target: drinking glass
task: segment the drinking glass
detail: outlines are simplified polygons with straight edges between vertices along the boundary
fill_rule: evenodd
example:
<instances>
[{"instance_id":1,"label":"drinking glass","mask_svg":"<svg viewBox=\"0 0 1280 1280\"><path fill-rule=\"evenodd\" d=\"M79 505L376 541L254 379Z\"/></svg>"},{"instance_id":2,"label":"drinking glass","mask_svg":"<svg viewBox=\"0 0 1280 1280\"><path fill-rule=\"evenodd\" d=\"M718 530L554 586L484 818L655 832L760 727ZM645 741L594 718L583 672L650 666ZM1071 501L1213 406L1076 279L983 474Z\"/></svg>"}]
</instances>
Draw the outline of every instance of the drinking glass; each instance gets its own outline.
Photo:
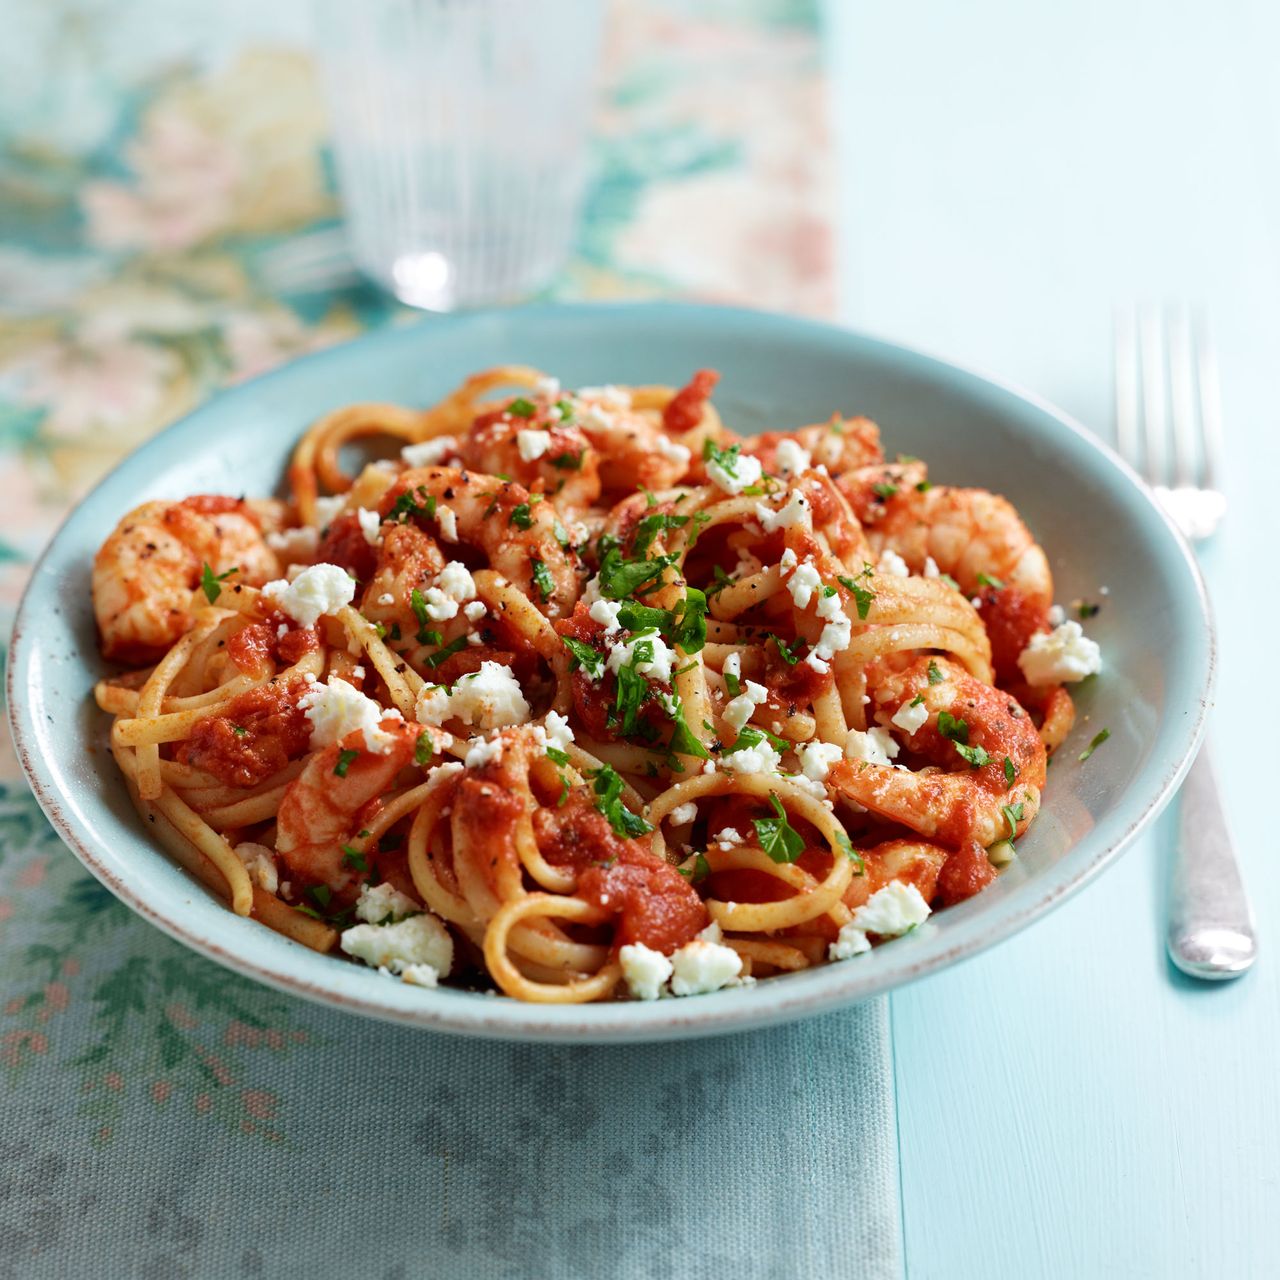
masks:
<instances>
[{"instance_id":1,"label":"drinking glass","mask_svg":"<svg viewBox=\"0 0 1280 1280\"><path fill-rule=\"evenodd\" d=\"M545 286L567 260L579 216L599 51L603 0L314 0L315 25L320 68L332 122L338 176L352 256L360 270L410 305L437 311L516 300Z\"/></svg>"}]
</instances>

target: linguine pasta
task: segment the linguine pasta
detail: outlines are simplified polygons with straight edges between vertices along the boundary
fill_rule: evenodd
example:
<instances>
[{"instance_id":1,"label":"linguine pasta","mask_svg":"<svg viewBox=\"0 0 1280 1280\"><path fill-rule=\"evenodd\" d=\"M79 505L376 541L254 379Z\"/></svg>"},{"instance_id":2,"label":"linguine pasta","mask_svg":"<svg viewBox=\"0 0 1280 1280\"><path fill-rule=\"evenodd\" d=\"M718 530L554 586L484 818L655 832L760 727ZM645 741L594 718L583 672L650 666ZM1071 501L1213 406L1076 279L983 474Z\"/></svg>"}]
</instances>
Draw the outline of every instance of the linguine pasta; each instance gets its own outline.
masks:
<instances>
[{"instance_id":1,"label":"linguine pasta","mask_svg":"<svg viewBox=\"0 0 1280 1280\"><path fill-rule=\"evenodd\" d=\"M886 461L874 423L841 417L793 431L738 438L711 403L717 375L704 369L685 385L567 389L534 368L487 369L427 410L373 403L346 406L312 425L293 451L287 502L206 495L143 505L123 518L94 560L94 600L104 654L126 668L95 687L97 705L113 717L110 746L136 806L177 861L231 906L311 949L347 955L412 984L449 981L546 1003L692 995L855 957L991 884L1040 808L1048 756L1070 730L1075 712L1064 685L1099 669L1097 646L1055 613L1048 561L1012 507L997 495L931 484L921 460ZM343 461L356 452L371 460L352 475Z\"/></svg>"}]
</instances>

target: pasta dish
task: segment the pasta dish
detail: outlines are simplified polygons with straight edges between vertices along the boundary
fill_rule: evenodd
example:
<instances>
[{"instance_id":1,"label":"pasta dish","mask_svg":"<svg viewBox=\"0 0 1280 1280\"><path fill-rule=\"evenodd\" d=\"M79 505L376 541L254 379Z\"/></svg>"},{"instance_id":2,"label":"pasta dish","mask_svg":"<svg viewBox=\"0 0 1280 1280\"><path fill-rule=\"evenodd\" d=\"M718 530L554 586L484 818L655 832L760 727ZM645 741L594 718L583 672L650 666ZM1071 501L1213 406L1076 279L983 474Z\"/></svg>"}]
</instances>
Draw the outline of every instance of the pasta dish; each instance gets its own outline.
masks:
<instances>
[{"instance_id":1,"label":"pasta dish","mask_svg":"<svg viewBox=\"0 0 1280 1280\"><path fill-rule=\"evenodd\" d=\"M93 562L93 597L103 656L122 669L95 686L96 704L112 717L111 750L141 816L178 862L243 914L316 951L341 953L412 985L451 984L541 1003L690 996L856 957L992 884L1040 808L1049 757L1074 724L1067 685L1100 669L1099 647L1054 602L1050 564L1011 504L993 493L932 483L921 459L884 456L876 424L856 416L745 438L727 427L711 401L718 375L702 369L684 386L566 387L537 370L511 366L480 372L428 410L377 403L350 404L313 424L293 450L286 500L206 494L146 502L123 517Z\"/></svg>"}]
</instances>

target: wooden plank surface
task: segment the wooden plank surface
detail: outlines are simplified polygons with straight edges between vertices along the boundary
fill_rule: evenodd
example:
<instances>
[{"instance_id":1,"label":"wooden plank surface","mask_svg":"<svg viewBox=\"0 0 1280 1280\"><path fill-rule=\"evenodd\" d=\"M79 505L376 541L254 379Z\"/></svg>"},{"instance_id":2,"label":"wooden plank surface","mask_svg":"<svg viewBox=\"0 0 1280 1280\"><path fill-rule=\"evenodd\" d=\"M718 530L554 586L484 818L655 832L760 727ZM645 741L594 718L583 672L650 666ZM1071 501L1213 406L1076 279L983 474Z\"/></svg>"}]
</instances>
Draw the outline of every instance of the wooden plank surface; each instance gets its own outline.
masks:
<instances>
[{"instance_id":1,"label":"wooden plank surface","mask_svg":"<svg viewBox=\"0 0 1280 1280\"><path fill-rule=\"evenodd\" d=\"M1175 976L1162 954L1164 874L1172 832L1170 814L1094 886L1017 940L892 998L908 1275L912 1277L1269 1276L1280 1274L1280 927L1273 741L1280 718L1273 672L1279 669L1280 411L1280 84L1274 72L1280 9L1236 0L1216 7L1094 0L1069 6L983 0L966 5L829 4L843 192L843 313L849 322L927 346L1026 384L1105 432L1111 428L1111 307L1135 299L1187 298L1208 303L1220 346L1230 452L1230 519L1204 558L1221 630L1222 670L1214 728L1228 801L1263 934L1263 959L1245 980L1209 989Z\"/></svg>"}]
</instances>

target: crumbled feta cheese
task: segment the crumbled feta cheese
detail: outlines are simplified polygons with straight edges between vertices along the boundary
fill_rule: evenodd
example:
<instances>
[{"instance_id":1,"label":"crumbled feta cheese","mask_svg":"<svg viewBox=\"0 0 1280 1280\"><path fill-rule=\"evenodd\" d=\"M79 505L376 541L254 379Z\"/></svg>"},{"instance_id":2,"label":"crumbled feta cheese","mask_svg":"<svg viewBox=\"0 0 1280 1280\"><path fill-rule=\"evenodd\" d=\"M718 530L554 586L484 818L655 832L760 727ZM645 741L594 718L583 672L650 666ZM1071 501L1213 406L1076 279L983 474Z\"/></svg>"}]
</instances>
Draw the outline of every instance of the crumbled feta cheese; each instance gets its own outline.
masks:
<instances>
[{"instance_id":1,"label":"crumbled feta cheese","mask_svg":"<svg viewBox=\"0 0 1280 1280\"><path fill-rule=\"evenodd\" d=\"M380 540L381 515L375 510L371 510L361 507L356 513L359 526L367 543L375 547Z\"/></svg>"},{"instance_id":2,"label":"crumbled feta cheese","mask_svg":"<svg viewBox=\"0 0 1280 1280\"><path fill-rule=\"evenodd\" d=\"M545 430L531 429L520 429L517 433L517 444L521 459L527 462L536 460L544 455L551 447L551 434Z\"/></svg>"},{"instance_id":3,"label":"crumbled feta cheese","mask_svg":"<svg viewBox=\"0 0 1280 1280\"><path fill-rule=\"evenodd\" d=\"M595 600L591 605L588 616L593 620L602 624L605 629L605 634L611 634L620 630L620 625L618 621L618 614L622 606L622 602L605 600Z\"/></svg>"},{"instance_id":4,"label":"crumbled feta cheese","mask_svg":"<svg viewBox=\"0 0 1280 1280\"><path fill-rule=\"evenodd\" d=\"M434 789L449 779L462 772L464 766L456 761L450 761L429 769L425 778L429 789Z\"/></svg>"},{"instance_id":5,"label":"crumbled feta cheese","mask_svg":"<svg viewBox=\"0 0 1280 1280\"><path fill-rule=\"evenodd\" d=\"M234 852L245 866L251 880L266 892L276 894L279 887L278 873L272 850L262 844L245 841L234 846Z\"/></svg>"},{"instance_id":6,"label":"crumbled feta cheese","mask_svg":"<svg viewBox=\"0 0 1280 1280\"><path fill-rule=\"evenodd\" d=\"M735 678L740 678L741 674L741 654L735 651L727 656L722 665L722 674L727 677L731 676Z\"/></svg>"},{"instance_id":7,"label":"crumbled feta cheese","mask_svg":"<svg viewBox=\"0 0 1280 1280\"><path fill-rule=\"evenodd\" d=\"M830 768L843 757L843 752L838 745L819 741L815 741L807 744L797 750L797 755L804 777L819 782L825 782Z\"/></svg>"},{"instance_id":8,"label":"crumbled feta cheese","mask_svg":"<svg viewBox=\"0 0 1280 1280\"><path fill-rule=\"evenodd\" d=\"M652 659L635 662L633 667L637 673L659 683L668 683L671 678L675 654L658 633L654 631L635 635L625 642L615 644L611 647L607 661L607 668L616 673L622 668L633 664L634 650L637 645L652 645Z\"/></svg>"},{"instance_id":9,"label":"crumbled feta cheese","mask_svg":"<svg viewBox=\"0 0 1280 1280\"><path fill-rule=\"evenodd\" d=\"M1051 626L1055 628L1063 624L1067 619L1066 611L1062 606L1055 604L1050 607L1048 614L1048 620Z\"/></svg>"},{"instance_id":10,"label":"crumbled feta cheese","mask_svg":"<svg viewBox=\"0 0 1280 1280\"><path fill-rule=\"evenodd\" d=\"M845 959L871 949L866 934L872 933L884 938L899 936L923 922L930 914L930 907L915 885L894 880L872 895L865 904L854 911L851 920L842 927L836 941L829 947L829 958L833 960Z\"/></svg>"},{"instance_id":11,"label":"crumbled feta cheese","mask_svg":"<svg viewBox=\"0 0 1280 1280\"><path fill-rule=\"evenodd\" d=\"M329 496L320 496L316 498L315 503L317 526L322 530L328 527L345 509L347 498L345 494Z\"/></svg>"},{"instance_id":12,"label":"crumbled feta cheese","mask_svg":"<svg viewBox=\"0 0 1280 1280\"><path fill-rule=\"evenodd\" d=\"M669 819L676 826L686 825L695 821L697 817L697 805L695 801L688 801L678 806L670 812Z\"/></svg>"},{"instance_id":13,"label":"crumbled feta cheese","mask_svg":"<svg viewBox=\"0 0 1280 1280\"><path fill-rule=\"evenodd\" d=\"M536 380L534 388L536 394L553 400L559 397L561 388L559 379L552 376L545 376Z\"/></svg>"},{"instance_id":14,"label":"crumbled feta cheese","mask_svg":"<svg viewBox=\"0 0 1280 1280\"><path fill-rule=\"evenodd\" d=\"M371 966L399 975L413 967L418 985L425 985L422 980L425 976L417 966L428 966L436 972L437 977L448 975L453 963L453 943L448 931L437 917L424 912L392 924L381 925L364 923L350 927L341 933L340 944L343 951Z\"/></svg>"},{"instance_id":15,"label":"crumbled feta cheese","mask_svg":"<svg viewBox=\"0 0 1280 1280\"><path fill-rule=\"evenodd\" d=\"M787 587L797 608L803 609L808 607L815 592L821 592L823 585L822 578L812 563L806 562L796 566L787 581Z\"/></svg>"},{"instance_id":16,"label":"crumbled feta cheese","mask_svg":"<svg viewBox=\"0 0 1280 1280\"><path fill-rule=\"evenodd\" d=\"M552 710L548 712L541 730L543 742L546 747L565 752L574 741L573 730L567 718Z\"/></svg>"},{"instance_id":17,"label":"crumbled feta cheese","mask_svg":"<svg viewBox=\"0 0 1280 1280\"><path fill-rule=\"evenodd\" d=\"M735 828L724 828L713 837L713 841L718 844L721 849L726 851L737 845L744 844L742 835Z\"/></svg>"},{"instance_id":18,"label":"crumbled feta cheese","mask_svg":"<svg viewBox=\"0 0 1280 1280\"><path fill-rule=\"evenodd\" d=\"M1018 664L1028 683L1034 686L1079 681L1101 670L1102 664L1100 648L1097 643L1085 636L1079 623L1068 620L1050 632L1035 635L1019 657Z\"/></svg>"},{"instance_id":19,"label":"crumbled feta cheese","mask_svg":"<svg viewBox=\"0 0 1280 1280\"><path fill-rule=\"evenodd\" d=\"M809 469L811 462L811 454L798 442L791 439L783 439L777 446L775 454L775 464L780 475L784 476L797 474Z\"/></svg>"},{"instance_id":20,"label":"crumbled feta cheese","mask_svg":"<svg viewBox=\"0 0 1280 1280\"><path fill-rule=\"evenodd\" d=\"M899 753L899 746L886 728L874 727L865 732L854 729L849 731L845 749L847 759L888 766Z\"/></svg>"},{"instance_id":21,"label":"crumbled feta cheese","mask_svg":"<svg viewBox=\"0 0 1280 1280\"><path fill-rule=\"evenodd\" d=\"M298 703L311 725L310 746L312 750L320 750L340 742L354 731L361 731L368 751L386 754L395 743L396 737L379 727L384 719L402 720L399 710L385 708L356 689L345 680L334 678L328 684L317 681L310 684Z\"/></svg>"},{"instance_id":22,"label":"crumbled feta cheese","mask_svg":"<svg viewBox=\"0 0 1280 1280\"><path fill-rule=\"evenodd\" d=\"M923 702L916 703L904 703L891 718L891 723L909 734L914 734L925 724L929 717L929 710Z\"/></svg>"},{"instance_id":23,"label":"crumbled feta cheese","mask_svg":"<svg viewBox=\"0 0 1280 1280\"><path fill-rule=\"evenodd\" d=\"M784 550L781 558L779 562L779 568L784 572L795 568L798 563L798 558L796 552L789 547Z\"/></svg>"},{"instance_id":24,"label":"crumbled feta cheese","mask_svg":"<svg viewBox=\"0 0 1280 1280\"><path fill-rule=\"evenodd\" d=\"M743 774L771 774L777 771L781 756L773 748L767 739L762 739L760 743L731 752L724 753L720 759L721 767L731 772Z\"/></svg>"},{"instance_id":25,"label":"crumbled feta cheese","mask_svg":"<svg viewBox=\"0 0 1280 1280\"><path fill-rule=\"evenodd\" d=\"M378 598L377 603L381 606L390 606L395 604L395 598L392 593L384 592Z\"/></svg>"},{"instance_id":26,"label":"crumbled feta cheese","mask_svg":"<svg viewBox=\"0 0 1280 1280\"><path fill-rule=\"evenodd\" d=\"M757 458L747 455L739 455L726 461L715 459L707 462L707 473L712 482L724 492L735 495L756 484L761 480L763 472L762 465Z\"/></svg>"},{"instance_id":27,"label":"crumbled feta cheese","mask_svg":"<svg viewBox=\"0 0 1280 1280\"><path fill-rule=\"evenodd\" d=\"M789 775L789 780L795 787L816 799L827 803L826 807L832 807L827 800L827 791L825 786L822 782L800 775Z\"/></svg>"},{"instance_id":28,"label":"crumbled feta cheese","mask_svg":"<svg viewBox=\"0 0 1280 1280\"><path fill-rule=\"evenodd\" d=\"M663 954L641 943L623 945L619 951L619 960L624 978L633 997L640 1000L657 1000L673 970L672 962Z\"/></svg>"},{"instance_id":29,"label":"crumbled feta cheese","mask_svg":"<svg viewBox=\"0 0 1280 1280\"><path fill-rule=\"evenodd\" d=\"M755 512L765 533L772 533L779 529L796 527L807 529L812 528L812 509L809 500L801 490L795 489L791 493L785 505L775 511L762 503L756 503Z\"/></svg>"},{"instance_id":30,"label":"crumbled feta cheese","mask_svg":"<svg viewBox=\"0 0 1280 1280\"><path fill-rule=\"evenodd\" d=\"M666 436L660 434L655 443L656 452L667 459L678 463L683 467L687 467L691 459L691 451L685 446L669 440Z\"/></svg>"},{"instance_id":31,"label":"crumbled feta cheese","mask_svg":"<svg viewBox=\"0 0 1280 1280\"><path fill-rule=\"evenodd\" d=\"M319 537L318 529L309 525L266 534L267 547L276 553L283 565L308 561L316 554Z\"/></svg>"},{"instance_id":32,"label":"crumbled feta cheese","mask_svg":"<svg viewBox=\"0 0 1280 1280\"><path fill-rule=\"evenodd\" d=\"M355 915L360 921L374 925L392 922L418 913L421 909L415 901L397 890L388 881L375 886L363 883L355 907Z\"/></svg>"},{"instance_id":33,"label":"crumbled feta cheese","mask_svg":"<svg viewBox=\"0 0 1280 1280\"><path fill-rule=\"evenodd\" d=\"M728 702L723 712L723 718L738 734L751 718L756 707L766 703L769 691L763 686L753 681L748 680L742 693Z\"/></svg>"},{"instance_id":34,"label":"crumbled feta cheese","mask_svg":"<svg viewBox=\"0 0 1280 1280\"><path fill-rule=\"evenodd\" d=\"M625 410L631 407L631 392L610 383L602 386L581 387L578 391L577 396L597 401L609 408L617 410Z\"/></svg>"},{"instance_id":35,"label":"crumbled feta cheese","mask_svg":"<svg viewBox=\"0 0 1280 1280\"><path fill-rule=\"evenodd\" d=\"M727 946L697 938L678 949L671 958L672 975L671 992L678 997L714 992L730 984L741 973L742 961L737 952Z\"/></svg>"},{"instance_id":36,"label":"crumbled feta cheese","mask_svg":"<svg viewBox=\"0 0 1280 1280\"><path fill-rule=\"evenodd\" d=\"M910 576L910 571L904 559L889 547L884 549L877 565L877 571L888 576L905 577Z\"/></svg>"},{"instance_id":37,"label":"crumbled feta cheese","mask_svg":"<svg viewBox=\"0 0 1280 1280\"><path fill-rule=\"evenodd\" d=\"M482 601L477 600L469 603L463 608L463 613L467 620L473 622L477 621L486 616L489 607Z\"/></svg>"},{"instance_id":38,"label":"crumbled feta cheese","mask_svg":"<svg viewBox=\"0 0 1280 1280\"><path fill-rule=\"evenodd\" d=\"M503 755L504 745L501 736L496 736L491 740L487 740L482 737L476 737L469 740L469 748L464 758L464 765L468 768L478 768L500 761Z\"/></svg>"},{"instance_id":39,"label":"crumbled feta cheese","mask_svg":"<svg viewBox=\"0 0 1280 1280\"><path fill-rule=\"evenodd\" d=\"M932 556L926 556L923 568L923 576L926 578L939 578L941 575L937 564Z\"/></svg>"},{"instance_id":40,"label":"crumbled feta cheese","mask_svg":"<svg viewBox=\"0 0 1280 1280\"><path fill-rule=\"evenodd\" d=\"M445 621L457 616L461 604L474 598L476 591L474 580L464 564L451 560L438 574L434 585L422 593L427 616L436 621Z\"/></svg>"},{"instance_id":41,"label":"crumbled feta cheese","mask_svg":"<svg viewBox=\"0 0 1280 1280\"><path fill-rule=\"evenodd\" d=\"M335 613L351 602L355 595L356 582L344 569L332 564L320 564L307 567L290 582L279 580L268 582L262 589L262 594L283 613L305 627L314 626L319 617Z\"/></svg>"},{"instance_id":42,"label":"crumbled feta cheese","mask_svg":"<svg viewBox=\"0 0 1280 1280\"><path fill-rule=\"evenodd\" d=\"M530 708L515 677L509 669L494 661L485 660L478 671L463 675L449 691L440 686L424 686L417 696L415 716L420 723L439 724L451 716L484 729L526 723L530 715Z\"/></svg>"},{"instance_id":43,"label":"crumbled feta cheese","mask_svg":"<svg viewBox=\"0 0 1280 1280\"><path fill-rule=\"evenodd\" d=\"M429 988L434 988L438 986L440 975L439 971L431 965L418 963L405 965L401 973L402 980L411 985Z\"/></svg>"},{"instance_id":44,"label":"crumbled feta cheese","mask_svg":"<svg viewBox=\"0 0 1280 1280\"><path fill-rule=\"evenodd\" d=\"M457 518L454 510L446 505L438 505L436 510L435 517L437 524L444 539L449 542L458 542L458 535Z\"/></svg>"},{"instance_id":45,"label":"crumbled feta cheese","mask_svg":"<svg viewBox=\"0 0 1280 1280\"><path fill-rule=\"evenodd\" d=\"M408 466L416 468L434 465L440 462L448 455L457 450L457 441L454 436L444 435L422 442L406 446L401 451L401 458Z\"/></svg>"}]
</instances>

